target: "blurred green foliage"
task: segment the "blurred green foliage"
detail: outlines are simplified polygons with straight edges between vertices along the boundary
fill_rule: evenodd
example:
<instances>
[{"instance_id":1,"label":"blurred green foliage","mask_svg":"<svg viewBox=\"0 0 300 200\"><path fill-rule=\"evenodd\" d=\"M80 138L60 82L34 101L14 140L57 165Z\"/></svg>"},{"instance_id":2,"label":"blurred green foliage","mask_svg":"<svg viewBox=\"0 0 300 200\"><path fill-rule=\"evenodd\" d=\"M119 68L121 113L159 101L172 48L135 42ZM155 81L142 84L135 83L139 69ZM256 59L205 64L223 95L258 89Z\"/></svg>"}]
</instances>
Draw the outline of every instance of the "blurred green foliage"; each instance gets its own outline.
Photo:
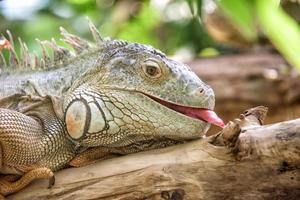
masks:
<instances>
[{"instance_id":1,"label":"blurred green foliage","mask_svg":"<svg viewBox=\"0 0 300 200\"><path fill-rule=\"evenodd\" d=\"M294 66L300 74L300 28L298 23L281 8L279 0L241 0L237 1L233 0L220 0L218 3L223 10L226 15L240 28L241 32L248 41L254 41L257 34L257 30L254 25L255 19L258 26L273 44L292 66ZM295 7L300 6L295 3ZM298 9L298 14L300 11Z\"/></svg>"},{"instance_id":2,"label":"blurred green foliage","mask_svg":"<svg viewBox=\"0 0 300 200\"><path fill-rule=\"evenodd\" d=\"M219 3L224 12L233 23L236 23L239 30L244 36L248 41L255 41L257 38L257 36L255 24L255 14L254 6L252 2L253 1L245 0L237 0L239 1L233 0L220 0Z\"/></svg>"},{"instance_id":3,"label":"blurred green foliage","mask_svg":"<svg viewBox=\"0 0 300 200\"><path fill-rule=\"evenodd\" d=\"M27 17L28 6L15 6L13 11L4 4L13 0L2 0L0 3L0 32L4 35L8 28L13 34L16 42L19 36L26 42L30 49L33 49L39 52L39 47L35 40L37 38L44 40L54 38L61 45L65 45L60 40L59 27L62 26L70 32L91 40L91 35L89 34L88 25L85 19L87 15L96 25L102 35L125 40L149 44L160 49L168 54L174 54L181 49L188 49L192 55L196 55L203 49L209 47L217 47L200 24L198 18L193 17L186 2L182 0L164 1L112 0L68 0L64 1L56 0L35 0L43 5L36 9ZM18 12L24 12L25 17L19 16ZM5 11L11 11L14 15L8 15ZM34 0L26 0L29 2ZM18 43L16 45L18 49Z\"/></svg>"},{"instance_id":4,"label":"blurred green foliage","mask_svg":"<svg viewBox=\"0 0 300 200\"><path fill-rule=\"evenodd\" d=\"M68 0L64 1L58 0L0 0L0 31L4 36L7 29L12 31L16 41L19 36L25 41L30 49L40 52L38 45L35 41L35 37L45 41L54 38L61 45L67 45L60 42L59 26L65 27L69 32L77 34L87 39L91 39L85 17L89 16L99 29L102 35L125 40L149 44L169 54L188 54L192 57L197 56L214 56L223 53L231 53L231 49L213 41L205 29L209 26L204 16L210 13L204 13L204 6L212 7L212 3L217 4L217 9L222 11L225 17L235 26L239 33L248 42L254 44L263 33L286 58L290 63L300 71L300 29L296 21L286 14L280 6L280 0L143 0ZM218 22L222 31L226 32L222 22ZM297 12L300 20L300 6Z\"/></svg>"},{"instance_id":5,"label":"blurred green foliage","mask_svg":"<svg viewBox=\"0 0 300 200\"><path fill-rule=\"evenodd\" d=\"M284 12L281 7L276 6L278 5L277 0L256 0L256 7L258 20L265 33L276 47L282 53L292 66L294 66L300 74L300 28L297 22Z\"/></svg>"}]
</instances>

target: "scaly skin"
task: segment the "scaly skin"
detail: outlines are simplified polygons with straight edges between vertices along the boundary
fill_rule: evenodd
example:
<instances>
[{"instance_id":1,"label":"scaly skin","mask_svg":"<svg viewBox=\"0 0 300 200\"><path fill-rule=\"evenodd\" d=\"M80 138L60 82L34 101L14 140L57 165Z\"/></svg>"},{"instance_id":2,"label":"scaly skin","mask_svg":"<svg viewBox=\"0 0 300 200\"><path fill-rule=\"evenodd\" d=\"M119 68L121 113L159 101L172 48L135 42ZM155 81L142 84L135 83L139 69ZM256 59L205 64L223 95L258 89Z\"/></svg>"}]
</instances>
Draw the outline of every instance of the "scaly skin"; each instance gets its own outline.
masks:
<instances>
[{"instance_id":1,"label":"scaly skin","mask_svg":"<svg viewBox=\"0 0 300 200\"><path fill-rule=\"evenodd\" d=\"M54 50L54 59L49 65L47 55L40 61L36 62L35 68L49 68L46 70L3 73L0 77L0 82L4 83L0 88L0 174L9 174L22 176L18 181L8 181L5 177L0 180L0 194L5 195L18 191L35 178L48 178L53 182L53 172L69 165L74 166L80 166L92 163L96 160L112 157L118 154L125 154L172 145L203 136L209 127L209 123L184 115L165 106L160 102L168 102L175 106L182 105L188 107L214 109L214 94L212 89L204 83L185 65L168 58L162 53L150 46L115 40L102 39L96 30L93 24L89 24L96 43L92 45L62 29L62 33L66 41L73 46L77 53L75 57L69 58L70 54L66 49L56 46L55 42L43 42ZM27 52L22 53L25 57L19 60L15 57L13 47L9 47L11 56L11 65L16 69L22 65L32 66ZM0 64L4 63L0 56Z\"/></svg>"},{"instance_id":2,"label":"scaly skin","mask_svg":"<svg viewBox=\"0 0 300 200\"><path fill-rule=\"evenodd\" d=\"M18 104L17 111L14 110L12 105L8 105L4 102L0 100L1 107L0 112L0 174L4 174L25 175L16 181L9 181L4 179L0 179L0 194L5 195L18 191L35 179L40 178L49 178L50 182L54 182L54 175L52 171L56 171L63 168L75 155L75 146L66 136L66 131L64 123L57 118L53 108L51 99L47 98L43 98L40 100L33 100L14 96L9 98Z\"/></svg>"}]
</instances>

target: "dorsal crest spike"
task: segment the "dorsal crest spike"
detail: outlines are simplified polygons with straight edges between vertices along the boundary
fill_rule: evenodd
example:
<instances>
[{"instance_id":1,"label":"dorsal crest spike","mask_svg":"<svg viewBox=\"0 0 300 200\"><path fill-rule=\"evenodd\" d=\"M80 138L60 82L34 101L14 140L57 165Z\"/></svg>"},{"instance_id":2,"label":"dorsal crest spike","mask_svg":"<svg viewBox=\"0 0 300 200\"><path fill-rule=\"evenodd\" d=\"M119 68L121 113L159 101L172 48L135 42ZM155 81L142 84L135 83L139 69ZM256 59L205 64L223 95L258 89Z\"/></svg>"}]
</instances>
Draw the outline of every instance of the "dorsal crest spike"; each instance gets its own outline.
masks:
<instances>
[{"instance_id":1,"label":"dorsal crest spike","mask_svg":"<svg viewBox=\"0 0 300 200\"><path fill-rule=\"evenodd\" d=\"M50 67L52 63L51 64L51 59L48 54L46 50L45 46L43 42L36 38L37 43L39 43L42 49L42 52L43 58L42 58L40 63L41 63L40 67L42 68L46 68Z\"/></svg>"},{"instance_id":2,"label":"dorsal crest spike","mask_svg":"<svg viewBox=\"0 0 300 200\"><path fill-rule=\"evenodd\" d=\"M41 63L40 62L36 51L34 51L33 54L34 62L33 60L34 64L32 69L37 69L37 70L41 69Z\"/></svg>"},{"instance_id":3,"label":"dorsal crest spike","mask_svg":"<svg viewBox=\"0 0 300 200\"><path fill-rule=\"evenodd\" d=\"M71 52L67 49L63 47L57 45L57 44L54 38L52 38L51 41L45 41L41 42L43 43L49 47L53 50L53 60L54 64L58 64L62 63L72 56Z\"/></svg>"},{"instance_id":4,"label":"dorsal crest spike","mask_svg":"<svg viewBox=\"0 0 300 200\"><path fill-rule=\"evenodd\" d=\"M33 65L30 53L26 43L23 43L26 53L26 57L27 63L26 61L26 66L32 69L34 69L34 65Z\"/></svg>"},{"instance_id":5,"label":"dorsal crest spike","mask_svg":"<svg viewBox=\"0 0 300 200\"><path fill-rule=\"evenodd\" d=\"M86 17L87 20L89 25L90 30L95 41L98 45L101 45L103 42L104 41L99 32L94 24L89 18L90 17Z\"/></svg>"},{"instance_id":6,"label":"dorsal crest spike","mask_svg":"<svg viewBox=\"0 0 300 200\"><path fill-rule=\"evenodd\" d=\"M10 67L17 68L19 67L19 60L17 55L13 47L11 46L8 48L10 53L9 54L10 56L9 57Z\"/></svg>"},{"instance_id":7,"label":"dorsal crest spike","mask_svg":"<svg viewBox=\"0 0 300 200\"><path fill-rule=\"evenodd\" d=\"M6 61L2 52L1 50L0 52L0 73L6 69L7 65L6 66Z\"/></svg>"},{"instance_id":8,"label":"dorsal crest spike","mask_svg":"<svg viewBox=\"0 0 300 200\"><path fill-rule=\"evenodd\" d=\"M64 39L63 39L66 43L70 44L77 54L81 54L81 53L89 50L90 48L91 50L91 45L85 40L75 35L71 34L68 32L62 27L60 27L61 35L62 35Z\"/></svg>"},{"instance_id":9,"label":"dorsal crest spike","mask_svg":"<svg viewBox=\"0 0 300 200\"><path fill-rule=\"evenodd\" d=\"M31 68L31 60L27 45L22 41L20 37L18 37L18 38L20 45L20 59L19 57L20 63L20 67L29 68Z\"/></svg>"},{"instance_id":10,"label":"dorsal crest spike","mask_svg":"<svg viewBox=\"0 0 300 200\"><path fill-rule=\"evenodd\" d=\"M10 59L9 57L10 63L10 67L18 68L19 64L19 60L17 55L14 49L13 48L9 48L10 54Z\"/></svg>"},{"instance_id":11,"label":"dorsal crest spike","mask_svg":"<svg viewBox=\"0 0 300 200\"><path fill-rule=\"evenodd\" d=\"M8 30L6 30L7 36L8 34L10 44L12 47L13 49L14 47L14 43L12 35L10 31Z\"/></svg>"}]
</instances>

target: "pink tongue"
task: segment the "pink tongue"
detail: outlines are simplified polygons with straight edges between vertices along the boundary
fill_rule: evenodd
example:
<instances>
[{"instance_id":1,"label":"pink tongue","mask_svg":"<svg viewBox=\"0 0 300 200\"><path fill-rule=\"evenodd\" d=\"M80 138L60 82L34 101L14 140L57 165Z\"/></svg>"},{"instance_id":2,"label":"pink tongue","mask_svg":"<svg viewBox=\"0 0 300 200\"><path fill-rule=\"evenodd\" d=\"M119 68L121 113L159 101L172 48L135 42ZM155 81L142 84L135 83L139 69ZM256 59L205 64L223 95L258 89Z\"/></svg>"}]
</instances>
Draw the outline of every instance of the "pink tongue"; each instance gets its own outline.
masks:
<instances>
[{"instance_id":1,"label":"pink tongue","mask_svg":"<svg viewBox=\"0 0 300 200\"><path fill-rule=\"evenodd\" d=\"M167 106L167 107L172 109L176 111L184 114L193 118L199 119L215 125L220 127L224 128L225 124L224 123L217 115L214 111L207 109L196 108L190 107L180 106L169 103L168 103L157 98L153 97L149 97L157 101L163 105Z\"/></svg>"},{"instance_id":2,"label":"pink tongue","mask_svg":"<svg viewBox=\"0 0 300 200\"><path fill-rule=\"evenodd\" d=\"M202 109L200 110L196 113L195 113L197 117L215 125L219 126L223 128L225 125L221 118L219 118L215 112L211 110L208 110Z\"/></svg>"},{"instance_id":3,"label":"pink tongue","mask_svg":"<svg viewBox=\"0 0 300 200\"><path fill-rule=\"evenodd\" d=\"M184 109L180 109L182 112L191 117L206 121L207 122L218 126L224 128L225 125L221 118L219 118L215 112L211 110L205 109L186 108L185 108Z\"/></svg>"}]
</instances>

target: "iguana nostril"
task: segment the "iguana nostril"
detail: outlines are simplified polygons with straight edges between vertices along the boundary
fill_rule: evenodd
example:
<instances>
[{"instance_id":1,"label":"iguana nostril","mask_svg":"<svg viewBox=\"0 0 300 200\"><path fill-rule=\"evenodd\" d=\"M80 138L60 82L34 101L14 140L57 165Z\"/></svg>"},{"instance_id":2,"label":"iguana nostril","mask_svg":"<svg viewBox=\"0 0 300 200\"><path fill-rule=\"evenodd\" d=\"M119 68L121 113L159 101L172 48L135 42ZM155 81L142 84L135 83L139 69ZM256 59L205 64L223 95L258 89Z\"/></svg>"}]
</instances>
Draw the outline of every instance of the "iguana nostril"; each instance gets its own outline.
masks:
<instances>
[{"instance_id":1,"label":"iguana nostril","mask_svg":"<svg viewBox=\"0 0 300 200\"><path fill-rule=\"evenodd\" d=\"M190 91L190 94L193 96L202 96L204 92L204 89L199 87L198 88L194 88L194 89Z\"/></svg>"},{"instance_id":2,"label":"iguana nostril","mask_svg":"<svg viewBox=\"0 0 300 200\"><path fill-rule=\"evenodd\" d=\"M204 87L201 85L193 83L189 83L185 86L187 87L185 88L187 93L192 96L201 96L203 95L205 91L205 87Z\"/></svg>"}]
</instances>

